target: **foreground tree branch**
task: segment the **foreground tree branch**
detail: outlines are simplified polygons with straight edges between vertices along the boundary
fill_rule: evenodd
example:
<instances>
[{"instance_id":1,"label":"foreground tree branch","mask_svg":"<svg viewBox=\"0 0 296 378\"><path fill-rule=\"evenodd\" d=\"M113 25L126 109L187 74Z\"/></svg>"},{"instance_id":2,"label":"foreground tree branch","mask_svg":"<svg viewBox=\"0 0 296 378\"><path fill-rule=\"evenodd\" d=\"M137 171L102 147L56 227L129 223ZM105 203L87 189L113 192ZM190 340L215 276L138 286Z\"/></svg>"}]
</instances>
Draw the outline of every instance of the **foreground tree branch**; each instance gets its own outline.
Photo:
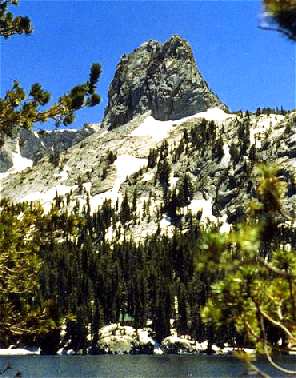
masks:
<instances>
[{"instance_id":1,"label":"foreground tree branch","mask_svg":"<svg viewBox=\"0 0 296 378\"><path fill-rule=\"evenodd\" d=\"M276 369L286 374L292 375L296 375L296 370L292 370L284 368L276 363L274 361L269 351L269 349L266 335L264 323L264 319L262 315L260 315L260 325L263 336L263 340L264 352L270 364Z\"/></svg>"},{"instance_id":2,"label":"foreground tree branch","mask_svg":"<svg viewBox=\"0 0 296 378\"><path fill-rule=\"evenodd\" d=\"M18 5L18 0L0 0L0 35L6 39L14 35L27 34L27 35L32 33L32 24L30 19L26 16L18 16L14 17L12 13L8 9L8 5Z\"/></svg>"},{"instance_id":3,"label":"foreground tree branch","mask_svg":"<svg viewBox=\"0 0 296 378\"><path fill-rule=\"evenodd\" d=\"M286 278L290 278L294 279L296 278L294 274L290 273L287 272L287 271L279 269L274 266L264 259L263 257L259 256L258 257L258 261L271 272L282 277Z\"/></svg>"},{"instance_id":4,"label":"foreground tree branch","mask_svg":"<svg viewBox=\"0 0 296 378\"><path fill-rule=\"evenodd\" d=\"M258 309L262 316L274 325L278 327L283 330L288 337L293 341L296 342L296 338L282 322L274 320L274 319L263 310L261 306L259 306Z\"/></svg>"},{"instance_id":5,"label":"foreground tree branch","mask_svg":"<svg viewBox=\"0 0 296 378\"><path fill-rule=\"evenodd\" d=\"M295 0L264 0L265 11L264 18L266 22L259 24L260 28L267 30L277 31L283 34L290 39L296 41L296 4Z\"/></svg>"}]
</instances>

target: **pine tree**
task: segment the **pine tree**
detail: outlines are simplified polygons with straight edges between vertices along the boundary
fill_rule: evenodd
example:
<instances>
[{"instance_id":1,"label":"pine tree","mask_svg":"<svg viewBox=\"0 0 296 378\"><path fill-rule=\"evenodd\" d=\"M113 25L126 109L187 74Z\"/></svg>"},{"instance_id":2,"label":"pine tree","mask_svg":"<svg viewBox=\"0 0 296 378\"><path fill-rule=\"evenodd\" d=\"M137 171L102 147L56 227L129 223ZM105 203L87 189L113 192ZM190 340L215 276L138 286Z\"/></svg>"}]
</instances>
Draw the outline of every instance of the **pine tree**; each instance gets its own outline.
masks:
<instances>
[{"instance_id":1,"label":"pine tree","mask_svg":"<svg viewBox=\"0 0 296 378\"><path fill-rule=\"evenodd\" d=\"M165 190L168 188L169 179L169 175L171 170L171 168L166 158L163 159L165 160L161 160L158 162L157 169L157 176L161 185L162 185Z\"/></svg>"},{"instance_id":2,"label":"pine tree","mask_svg":"<svg viewBox=\"0 0 296 378\"><path fill-rule=\"evenodd\" d=\"M256 161L256 148L254 144L252 144L251 148L250 148L248 156L249 158L252 162Z\"/></svg>"},{"instance_id":3,"label":"pine tree","mask_svg":"<svg viewBox=\"0 0 296 378\"><path fill-rule=\"evenodd\" d=\"M116 154L113 153L113 151L109 151L107 155L107 160L110 165L114 163L114 162L117 158Z\"/></svg>"},{"instance_id":4,"label":"pine tree","mask_svg":"<svg viewBox=\"0 0 296 378\"><path fill-rule=\"evenodd\" d=\"M135 189L133 193L132 204L132 211L136 216L137 204L137 192Z\"/></svg>"},{"instance_id":5,"label":"pine tree","mask_svg":"<svg viewBox=\"0 0 296 378\"><path fill-rule=\"evenodd\" d=\"M212 149L213 158L217 159L218 161L222 159L224 155L224 147L223 149L224 144L223 139L220 137L213 146Z\"/></svg>"},{"instance_id":6,"label":"pine tree","mask_svg":"<svg viewBox=\"0 0 296 378\"><path fill-rule=\"evenodd\" d=\"M177 323L177 327L178 331L182 334L187 334L188 330L188 313L187 294L185 288L185 286L182 282L180 285L178 303L179 318Z\"/></svg>"},{"instance_id":7,"label":"pine tree","mask_svg":"<svg viewBox=\"0 0 296 378\"><path fill-rule=\"evenodd\" d=\"M176 190L175 188L168 192L167 199L167 201L165 201L165 210L170 218L175 219L177 216L177 212L178 202L179 202L177 197Z\"/></svg>"},{"instance_id":8,"label":"pine tree","mask_svg":"<svg viewBox=\"0 0 296 378\"><path fill-rule=\"evenodd\" d=\"M12 338L18 335L19 339L25 338L31 342L41 330L49 330L55 328L55 324L48 319L45 302L43 309L38 308L38 303L34 303L39 291L39 276L41 264L40 253L40 246L41 242L39 232L35 225L43 222L43 210L39 206L31 208L25 204L15 207L7 202L2 201L0 215L0 324L0 341L5 345Z\"/></svg>"},{"instance_id":9,"label":"pine tree","mask_svg":"<svg viewBox=\"0 0 296 378\"><path fill-rule=\"evenodd\" d=\"M120 212L120 220L123 225L131 220L131 212L129 204L129 201L128 196L126 191L124 197L124 198L121 205Z\"/></svg>"},{"instance_id":10,"label":"pine tree","mask_svg":"<svg viewBox=\"0 0 296 378\"><path fill-rule=\"evenodd\" d=\"M273 349L279 348L278 341L280 337L293 343L295 338L294 331L296 319L295 280L296 275L295 266L295 252L277 248L280 242L279 226L287 216L282 212L282 201L286 186L285 182L280 179L276 166L261 166L257 172L257 184L256 199L250 202L248 211L244 222L228 235L223 237L217 233L212 234L211 238L215 241L216 249L215 254L209 254L210 259L207 263L207 269L213 272L219 267L219 279L210 286L211 293L202 314L205 321L209 320L209 325L219 322L224 323L229 319L234 321L237 331L248 337L249 342L253 343L260 352L265 354L272 365L285 373L296 374L278 365L273 361L271 353ZM270 330L275 327L276 333Z\"/></svg>"},{"instance_id":11,"label":"pine tree","mask_svg":"<svg viewBox=\"0 0 296 378\"><path fill-rule=\"evenodd\" d=\"M183 178L179 181L178 186L179 192L178 190L177 200L178 206L182 207L185 206L189 205L192 199L193 195L193 188L190 176L186 173Z\"/></svg>"},{"instance_id":12,"label":"pine tree","mask_svg":"<svg viewBox=\"0 0 296 378\"><path fill-rule=\"evenodd\" d=\"M238 148L235 144L231 144L229 151L234 164L237 164L239 162L240 158L240 152Z\"/></svg>"},{"instance_id":13,"label":"pine tree","mask_svg":"<svg viewBox=\"0 0 296 378\"><path fill-rule=\"evenodd\" d=\"M148 161L148 168L154 168L156 165L157 161L158 153L156 149L151 149L149 150Z\"/></svg>"}]
</instances>

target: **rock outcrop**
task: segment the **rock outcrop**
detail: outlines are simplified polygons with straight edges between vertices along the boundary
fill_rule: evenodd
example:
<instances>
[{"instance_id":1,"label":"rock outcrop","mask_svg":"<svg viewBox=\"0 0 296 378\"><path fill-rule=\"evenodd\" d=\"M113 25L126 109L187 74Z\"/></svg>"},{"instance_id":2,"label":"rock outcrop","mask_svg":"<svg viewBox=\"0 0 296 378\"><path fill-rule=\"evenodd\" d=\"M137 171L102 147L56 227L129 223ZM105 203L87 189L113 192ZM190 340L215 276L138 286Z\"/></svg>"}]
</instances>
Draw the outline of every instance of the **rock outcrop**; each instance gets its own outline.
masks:
<instances>
[{"instance_id":1,"label":"rock outcrop","mask_svg":"<svg viewBox=\"0 0 296 378\"><path fill-rule=\"evenodd\" d=\"M149 334L151 333L151 329L137 329L137 330L130 326L122 326L118 324L113 324L102 327L99 331L99 350L103 353L115 353L113 354L131 353L135 354L140 353L144 353L149 354L153 353L154 346L155 342Z\"/></svg>"},{"instance_id":2,"label":"rock outcrop","mask_svg":"<svg viewBox=\"0 0 296 378\"><path fill-rule=\"evenodd\" d=\"M0 173L6 172L10 169L14 168L16 160L20 163L20 160L31 160L32 162L36 162L46 155L53 152L57 153L61 153L90 135L96 131L99 126L93 125L87 125L79 130L69 129L49 131L42 130L37 132L26 129L21 129L10 136L6 135L3 136L3 143L0 148Z\"/></svg>"},{"instance_id":3,"label":"rock outcrop","mask_svg":"<svg viewBox=\"0 0 296 378\"><path fill-rule=\"evenodd\" d=\"M188 42L178 36L174 36L163 44L152 40L145 43L128 55L124 55L121 59L109 89L109 96L108 105L105 110L104 125L111 128L127 123L135 116L150 110L154 118L160 120L171 120L178 119L204 111L211 107L220 106L226 108L219 99L209 88L198 69L195 62L191 48Z\"/></svg>"},{"instance_id":4,"label":"rock outcrop","mask_svg":"<svg viewBox=\"0 0 296 378\"><path fill-rule=\"evenodd\" d=\"M54 150L58 152L64 151L75 144L79 142L90 135L96 131L98 126L96 127L94 126L86 125L80 129L57 129L50 132L46 131L33 132L29 130L24 129L20 131L20 151L23 156L34 161L38 160L45 154L50 151Z\"/></svg>"}]
</instances>

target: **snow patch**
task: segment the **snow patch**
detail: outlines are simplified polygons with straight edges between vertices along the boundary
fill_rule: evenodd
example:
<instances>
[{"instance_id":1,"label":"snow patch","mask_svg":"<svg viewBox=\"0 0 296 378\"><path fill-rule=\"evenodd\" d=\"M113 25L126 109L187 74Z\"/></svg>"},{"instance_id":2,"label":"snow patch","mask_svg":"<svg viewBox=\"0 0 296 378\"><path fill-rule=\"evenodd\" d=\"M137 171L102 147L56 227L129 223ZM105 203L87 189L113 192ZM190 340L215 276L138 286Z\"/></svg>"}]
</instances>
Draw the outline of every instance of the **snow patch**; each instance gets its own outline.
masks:
<instances>
[{"instance_id":1,"label":"snow patch","mask_svg":"<svg viewBox=\"0 0 296 378\"><path fill-rule=\"evenodd\" d=\"M87 124L85 127L89 129L93 129L95 131L100 131L101 129L101 124L99 123L94 123L90 124ZM107 131L106 131L102 133L101 132L101 137L102 135L107 133Z\"/></svg>"},{"instance_id":2,"label":"snow patch","mask_svg":"<svg viewBox=\"0 0 296 378\"><path fill-rule=\"evenodd\" d=\"M90 181L83 183L83 186L86 192L90 195L90 191L92 186L92 182Z\"/></svg>"},{"instance_id":3,"label":"snow patch","mask_svg":"<svg viewBox=\"0 0 296 378\"><path fill-rule=\"evenodd\" d=\"M149 343L153 344L155 343L153 339L149 336L149 333L147 329L139 329L138 328L137 333L139 340L140 344L144 345Z\"/></svg>"},{"instance_id":4,"label":"snow patch","mask_svg":"<svg viewBox=\"0 0 296 378\"><path fill-rule=\"evenodd\" d=\"M227 214L224 214L221 219L220 217L219 219L222 223L219 229L219 232L222 233L229 233L231 230L231 226L227 221Z\"/></svg>"},{"instance_id":5,"label":"snow patch","mask_svg":"<svg viewBox=\"0 0 296 378\"><path fill-rule=\"evenodd\" d=\"M164 349L168 349L169 350L171 348L175 349L175 348L181 352L181 350L187 352L192 352L196 350L196 346L194 341L192 340L191 340L190 336L186 335L177 336L177 334L173 334L173 335L166 337L161 343Z\"/></svg>"},{"instance_id":6,"label":"snow patch","mask_svg":"<svg viewBox=\"0 0 296 378\"><path fill-rule=\"evenodd\" d=\"M127 353L131 352L134 347L149 346L153 346L155 343L153 339L149 335L150 329L136 329L130 326L125 326L118 324L112 324L103 327L99 331L99 344L100 348L106 352L116 353L118 354Z\"/></svg>"},{"instance_id":7,"label":"snow patch","mask_svg":"<svg viewBox=\"0 0 296 378\"><path fill-rule=\"evenodd\" d=\"M105 236L105 241L107 241L111 243L113 239L113 227L112 225L108 227L108 230L107 228L104 238ZM117 225L116 229L118 227Z\"/></svg>"},{"instance_id":8,"label":"snow patch","mask_svg":"<svg viewBox=\"0 0 296 378\"><path fill-rule=\"evenodd\" d=\"M171 177L169 179L169 184L171 189L176 188L177 183L179 179L179 177L174 177L172 174Z\"/></svg>"},{"instance_id":9,"label":"snow patch","mask_svg":"<svg viewBox=\"0 0 296 378\"><path fill-rule=\"evenodd\" d=\"M202 112L195 114L196 115L191 117L194 118L203 118L209 121L212 121L223 122L228 119L231 118L235 117L235 115L230 114L217 107L213 107L215 108L209 108L206 112Z\"/></svg>"},{"instance_id":10,"label":"snow patch","mask_svg":"<svg viewBox=\"0 0 296 378\"><path fill-rule=\"evenodd\" d=\"M231 157L229 148L228 144L224 143L226 144L223 145L224 155L220 163L221 168L228 168L229 166L230 160L231 162Z\"/></svg>"},{"instance_id":11,"label":"snow patch","mask_svg":"<svg viewBox=\"0 0 296 378\"><path fill-rule=\"evenodd\" d=\"M202 199L193 199L187 208L191 210L193 214L202 211L202 215L200 221L201 223L205 223L208 221L216 221L216 217L212 215L212 200L210 197L208 200Z\"/></svg>"},{"instance_id":12,"label":"snow patch","mask_svg":"<svg viewBox=\"0 0 296 378\"><path fill-rule=\"evenodd\" d=\"M163 350L159 347L155 347L153 351L154 354L159 355L163 355L164 354Z\"/></svg>"},{"instance_id":13,"label":"snow patch","mask_svg":"<svg viewBox=\"0 0 296 378\"><path fill-rule=\"evenodd\" d=\"M13 167L10 169L14 172L20 172L26 169L27 168L31 168L33 163L33 161L24 157L19 153L12 152L12 157Z\"/></svg>"},{"instance_id":14,"label":"snow patch","mask_svg":"<svg viewBox=\"0 0 296 378\"><path fill-rule=\"evenodd\" d=\"M20 152L20 148L19 137L16 141L15 152L11 152L12 158L12 164L14 165L5 172L0 173L0 179L4 178L11 174L18 172L20 172L28 168L31 168L33 164L33 161L22 156Z\"/></svg>"},{"instance_id":15,"label":"snow patch","mask_svg":"<svg viewBox=\"0 0 296 378\"><path fill-rule=\"evenodd\" d=\"M5 349L0 349L0 356L5 356L24 355L39 355L40 353L40 348L32 348L28 349L26 348L11 348L13 347Z\"/></svg>"},{"instance_id":16,"label":"snow patch","mask_svg":"<svg viewBox=\"0 0 296 378\"><path fill-rule=\"evenodd\" d=\"M195 118L204 118L207 120L219 121L223 121L234 116L227 113L221 109L216 107L208 109L206 112L200 112L195 114L191 116L185 117L178 120L174 120L162 121L154 119L152 116L148 116L136 129L132 131L131 136L138 136L143 137L148 136L152 138L157 142L161 141L167 137L173 126L178 125L191 120Z\"/></svg>"},{"instance_id":17,"label":"snow patch","mask_svg":"<svg viewBox=\"0 0 296 378\"><path fill-rule=\"evenodd\" d=\"M143 176L143 177L142 181L144 182L148 182L153 180L154 176L153 172L145 172Z\"/></svg>"},{"instance_id":18,"label":"snow patch","mask_svg":"<svg viewBox=\"0 0 296 378\"><path fill-rule=\"evenodd\" d=\"M67 129L61 128L63 129L58 128L57 129L49 130L45 130L47 134L48 133L57 133L70 132L74 133L74 132L76 133L81 130L79 129L75 129L71 128Z\"/></svg>"},{"instance_id":19,"label":"snow patch","mask_svg":"<svg viewBox=\"0 0 296 378\"><path fill-rule=\"evenodd\" d=\"M202 213L200 221L201 224L206 224L208 221L218 223L218 221L220 225L219 229L220 233L229 233L231 229L231 225L227 222L227 214L223 214L223 216L218 218L213 215L212 212L212 208L213 204L212 202L212 198L207 199L209 200L201 199L193 199L189 205L187 209L192 211L192 214L196 214L197 212L202 211Z\"/></svg>"},{"instance_id":20,"label":"snow patch","mask_svg":"<svg viewBox=\"0 0 296 378\"><path fill-rule=\"evenodd\" d=\"M120 188L120 185L125 181L127 177L138 171L142 168L146 166L148 162L147 159L143 159L137 158L133 156L127 155L121 155L123 156L118 156L115 162L117 177L113 188L118 192Z\"/></svg>"},{"instance_id":21,"label":"snow patch","mask_svg":"<svg viewBox=\"0 0 296 378\"><path fill-rule=\"evenodd\" d=\"M159 142L165 138L166 138L175 122L170 120L168 121L162 121L154 119L152 116L148 116L139 127L132 131L131 136L136 136L143 137L148 136L152 138L156 141Z\"/></svg>"},{"instance_id":22,"label":"snow patch","mask_svg":"<svg viewBox=\"0 0 296 378\"><path fill-rule=\"evenodd\" d=\"M160 220L160 224L159 222L161 228L165 229L172 225L171 220L171 218L167 216L162 216L164 217Z\"/></svg>"}]
</instances>

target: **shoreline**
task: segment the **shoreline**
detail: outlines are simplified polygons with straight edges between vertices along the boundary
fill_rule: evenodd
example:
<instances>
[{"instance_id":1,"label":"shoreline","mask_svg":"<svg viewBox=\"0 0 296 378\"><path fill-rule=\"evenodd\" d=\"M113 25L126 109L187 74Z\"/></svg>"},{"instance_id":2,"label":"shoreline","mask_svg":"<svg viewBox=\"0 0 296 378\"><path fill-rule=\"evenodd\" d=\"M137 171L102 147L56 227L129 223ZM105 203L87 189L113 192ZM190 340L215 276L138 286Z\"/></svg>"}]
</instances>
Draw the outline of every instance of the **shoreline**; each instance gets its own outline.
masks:
<instances>
[{"instance_id":1,"label":"shoreline","mask_svg":"<svg viewBox=\"0 0 296 378\"><path fill-rule=\"evenodd\" d=\"M119 355L145 355L149 356L174 355L188 355L211 356L227 357L235 356L236 351L244 352L250 355L256 356L256 349L247 349L249 348L238 350L239 349L224 348L227 350L217 353L216 351L208 352L206 350L192 351L178 351L180 352L165 351L159 348L155 349L152 353L138 352L116 352L110 353L88 353L76 352L69 350L59 351L54 354L44 354L40 353L40 348L5 348L0 350L0 357L29 356L91 356L108 355L112 356Z\"/></svg>"}]
</instances>

